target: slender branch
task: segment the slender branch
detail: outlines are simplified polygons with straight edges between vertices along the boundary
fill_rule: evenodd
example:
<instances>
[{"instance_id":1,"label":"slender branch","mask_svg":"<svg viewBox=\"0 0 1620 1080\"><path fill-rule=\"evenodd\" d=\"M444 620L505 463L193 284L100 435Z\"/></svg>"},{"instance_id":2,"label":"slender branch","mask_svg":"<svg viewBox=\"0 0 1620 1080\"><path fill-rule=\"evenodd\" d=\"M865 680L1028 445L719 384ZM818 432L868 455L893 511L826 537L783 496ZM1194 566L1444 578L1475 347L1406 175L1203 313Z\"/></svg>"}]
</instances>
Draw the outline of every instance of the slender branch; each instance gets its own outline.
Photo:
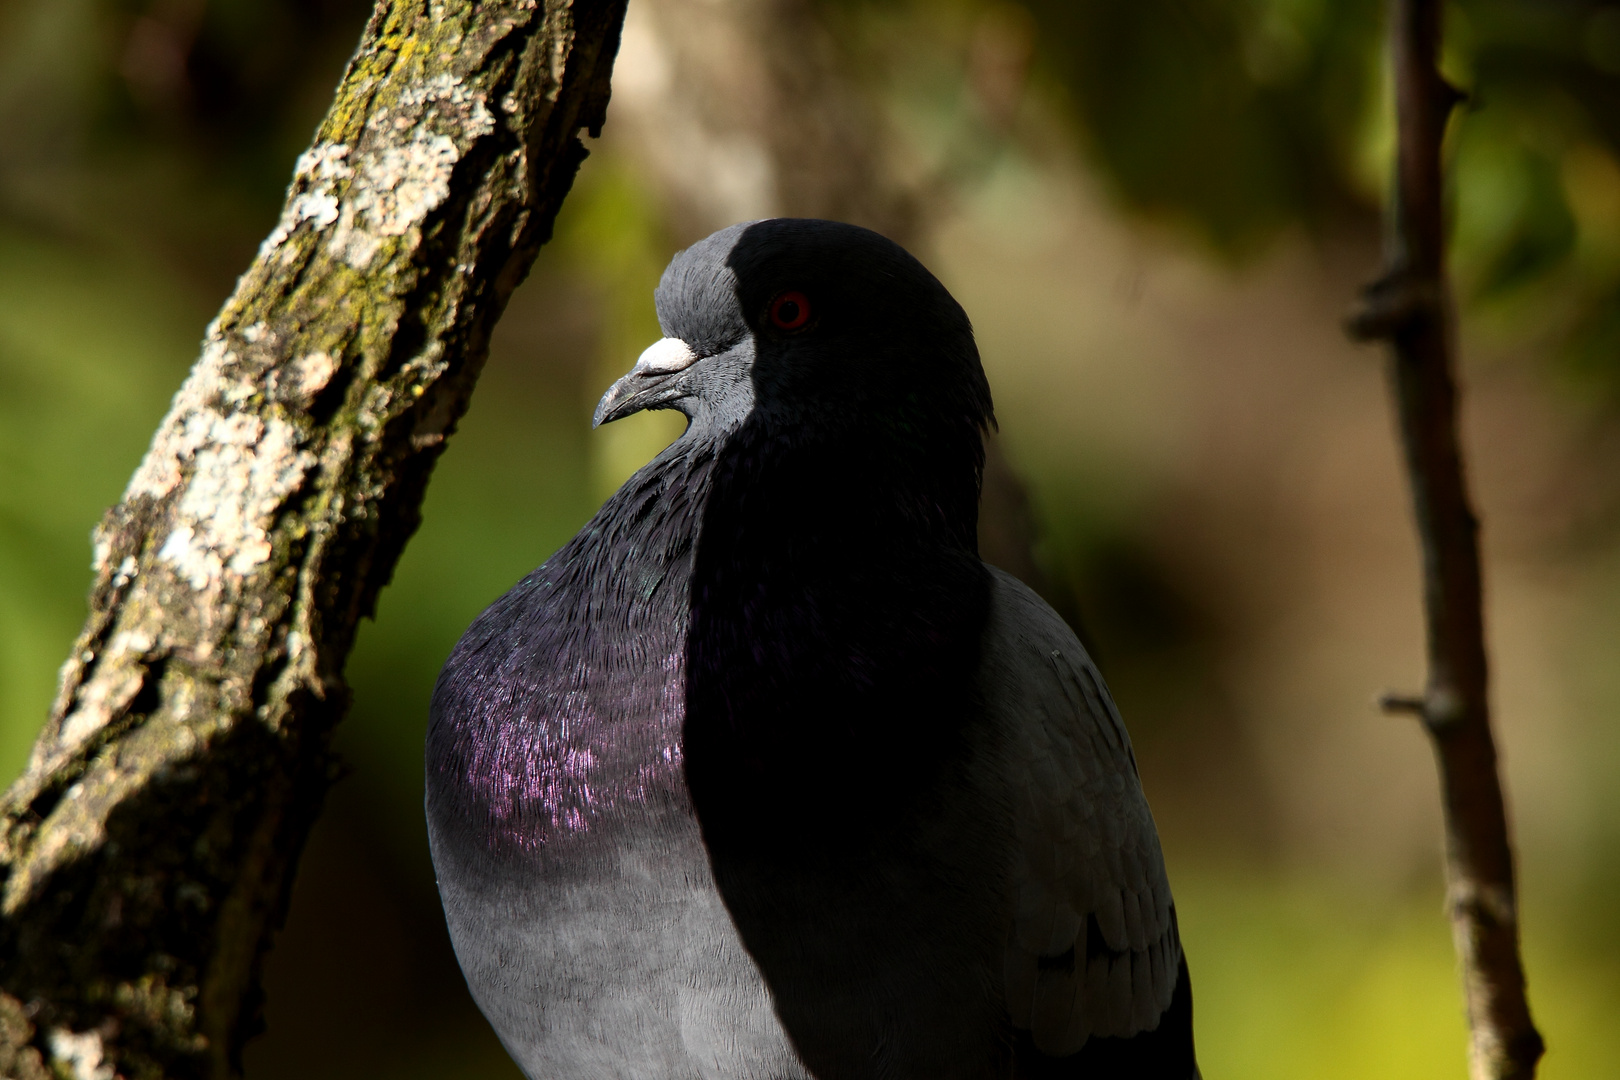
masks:
<instances>
[{"instance_id":1,"label":"slender branch","mask_svg":"<svg viewBox=\"0 0 1620 1080\"><path fill-rule=\"evenodd\" d=\"M1403 714L1423 718L1426 707L1426 699L1419 696L1389 692L1380 696L1377 702L1379 709L1390 714Z\"/></svg>"},{"instance_id":2,"label":"slender branch","mask_svg":"<svg viewBox=\"0 0 1620 1080\"><path fill-rule=\"evenodd\" d=\"M1397 117L1397 171L1383 275L1365 290L1363 307L1349 322L1353 337L1386 339L1391 343L1392 383L1422 549L1429 677L1423 697L1386 696L1385 709L1418 713L1431 737L1440 771L1445 824L1449 914L1461 966L1470 1032L1470 1069L1473 1080L1529 1080L1544 1049L1529 1013L1518 941L1513 862L1494 742L1489 721L1477 522L1468 498L1457 432L1457 400L1445 275L1441 150L1447 120L1460 95L1441 78L1437 65L1441 28L1441 0L1390 0Z\"/></svg>"},{"instance_id":3,"label":"slender branch","mask_svg":"<svg viewBox=\"0 0 1620 1080\"><path fill-rule=\"evenodd\" d=\"M201 355L124 496L97 530L90 617L63 670L59 696L25 773L0 800L0 1076L28 1080L50 1076L235 1077L243 1044L260 1027L260 961L283 915L297 858L333 771L327 740L348 699L342 671L361 615L369 614L415 524L431 468L467 404L497 318L545 239L585 151L577 132L601 127L625 0L394 0L378 4L312 148L300 158L280 222L207 332Z\"/></svg>"}]
</instances>

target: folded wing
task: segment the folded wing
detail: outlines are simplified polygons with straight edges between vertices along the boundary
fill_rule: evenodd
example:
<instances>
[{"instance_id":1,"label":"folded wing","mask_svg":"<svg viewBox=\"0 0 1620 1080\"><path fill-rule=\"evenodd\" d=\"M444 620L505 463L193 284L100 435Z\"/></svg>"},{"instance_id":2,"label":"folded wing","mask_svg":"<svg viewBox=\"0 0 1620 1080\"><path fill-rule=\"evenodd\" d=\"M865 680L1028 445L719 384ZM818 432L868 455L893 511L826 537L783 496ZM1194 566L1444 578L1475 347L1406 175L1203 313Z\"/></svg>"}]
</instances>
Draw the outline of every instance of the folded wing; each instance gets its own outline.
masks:
<instances>
[{"instance_id":1,"label":"folded wing","mask_svg":"<svg viewBox=\"0 0 1620 1080\"><path fill-rule=\"evenodd\" d=\"M1155 1029L1171 1004L1182 956L1174 911L1156 829L1141 787L1126 730L1098 671L1071 630L1039 597L1011 576L992 569L995 581L983 666L986 699L1003 737L1014 802L1015 848L1011 875L1017 904L1004 955L1006 1000L1015 1026L1030 1031L1036 1048L1054 1057L1076 1053L1093 1037L1128 1037Z\"/></svg>"}]
</instances>

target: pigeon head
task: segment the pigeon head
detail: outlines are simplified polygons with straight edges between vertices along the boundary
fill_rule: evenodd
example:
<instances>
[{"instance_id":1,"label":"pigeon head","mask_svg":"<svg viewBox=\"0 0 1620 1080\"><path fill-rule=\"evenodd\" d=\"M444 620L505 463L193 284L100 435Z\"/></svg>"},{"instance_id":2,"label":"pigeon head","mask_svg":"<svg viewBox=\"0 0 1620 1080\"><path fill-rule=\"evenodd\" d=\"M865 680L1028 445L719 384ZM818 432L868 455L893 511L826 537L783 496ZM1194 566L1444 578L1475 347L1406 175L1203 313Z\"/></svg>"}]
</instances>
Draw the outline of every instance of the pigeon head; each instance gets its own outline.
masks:
<instances>
[{"instance_id":1,"label":"pigeon head","mask_svg":"<svg viewBox=\"0 0 1620 1080\"><path fill-rule=\"evenodd\" d=\"M807 219L768 219L722 229L675 256L654 294L663 338L645 350L633 370L608 389L595 412L597 426L646 409L677 409L690 418L689 434L721 434L744 426L789 437L857 429L925 446L943 437L978 443L985 427L994 423L990 395L966 314L934 276L900 246L874 232L849 224Z\"/></svg>"}]
</instances>

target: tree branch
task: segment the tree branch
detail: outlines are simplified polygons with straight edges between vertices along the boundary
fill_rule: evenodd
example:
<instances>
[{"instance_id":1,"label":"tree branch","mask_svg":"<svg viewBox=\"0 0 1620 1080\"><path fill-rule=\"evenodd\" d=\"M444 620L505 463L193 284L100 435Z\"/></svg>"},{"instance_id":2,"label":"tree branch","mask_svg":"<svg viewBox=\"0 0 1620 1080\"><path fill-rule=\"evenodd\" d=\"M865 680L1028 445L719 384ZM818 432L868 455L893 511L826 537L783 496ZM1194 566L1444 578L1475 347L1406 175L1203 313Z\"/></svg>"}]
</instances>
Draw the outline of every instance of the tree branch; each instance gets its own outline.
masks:
<instances>
[{"instance_id":1,"label":"tree branch","mask_svg":"<svg viewBox=\"0 0 1620 1080\"><path fill-rule=\"evenodd\" d=\"M1385 272L1364 293L1364 306L1349 320L1352 337L1386 339L1391 343L1392 381L1423 557L1429 681L1422 698L1386 695L1386 710L1417 712L1431 737L1441 777L1445 824L1449 914L1461 966L1470 1032L1470 1069L1473 1080L1529 1080L1544 1049L1529 1013L1519 949L1512 855L1488 709L1477 521L1469 504L1457 431L1457 398L1444 267L1441 149L1447 120L1460 95L1441 78L1437 65L1441 29L1439 0L1391 0L1390 12L1397 109L1397 175L1390 217Z\"/></svg>"},{"instance_id":2,"label":"tree branch","mask_svg":"<svg viewBox=\"0 0 1620 1080\"><path fill-rule=\"evenodd\" d=\"M577 132L602 125L625 0L398 0L378 4L311 149L300 158L280 221L212 325L199 358L122 500L97 528L89 619L62 672L60 693L25 773L0 801L0 1074L25 1080L50 1076L235 1077L244 1041L260 1027L260 961L284 912L297 859L333 771L327 741L349 698L342 673L360 616L370 613L417 519L430 470L469 399L496 319L534 260L585 152Z\"/></svg>"}]
</instances>

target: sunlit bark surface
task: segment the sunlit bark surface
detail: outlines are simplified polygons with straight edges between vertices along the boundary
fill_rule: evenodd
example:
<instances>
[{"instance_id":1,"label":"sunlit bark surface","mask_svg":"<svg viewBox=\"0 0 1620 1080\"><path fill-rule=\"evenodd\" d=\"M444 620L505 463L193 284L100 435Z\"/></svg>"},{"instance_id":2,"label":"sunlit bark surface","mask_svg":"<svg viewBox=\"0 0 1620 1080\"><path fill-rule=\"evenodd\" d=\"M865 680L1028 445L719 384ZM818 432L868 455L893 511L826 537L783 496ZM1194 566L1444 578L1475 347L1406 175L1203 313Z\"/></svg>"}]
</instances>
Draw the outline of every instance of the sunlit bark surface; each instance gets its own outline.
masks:
<instances>
[{"instance_id":1,"label":"sunlit bark surface","mask_svg":"<svg viewBox=\"0 0 1620 1080\"><path fill-rule=\"evenodd\" d=\"M429 471L466 406L498 316L535 256L585 154L578 132L602 125L624 0L402 0L378 5L312 146L299 160L280 221L205 336L201 354L122 499L96 530L90 616L63 670L60 693L26 772L0 802L0 1076L233 1077L244 1040L259 1028L261 959L283 915L295 863L333 771L327 741L348 700L342 672L360 616L369 613L415 526Z\"/></svg>"}]
</instances>

